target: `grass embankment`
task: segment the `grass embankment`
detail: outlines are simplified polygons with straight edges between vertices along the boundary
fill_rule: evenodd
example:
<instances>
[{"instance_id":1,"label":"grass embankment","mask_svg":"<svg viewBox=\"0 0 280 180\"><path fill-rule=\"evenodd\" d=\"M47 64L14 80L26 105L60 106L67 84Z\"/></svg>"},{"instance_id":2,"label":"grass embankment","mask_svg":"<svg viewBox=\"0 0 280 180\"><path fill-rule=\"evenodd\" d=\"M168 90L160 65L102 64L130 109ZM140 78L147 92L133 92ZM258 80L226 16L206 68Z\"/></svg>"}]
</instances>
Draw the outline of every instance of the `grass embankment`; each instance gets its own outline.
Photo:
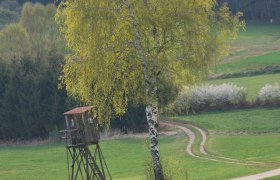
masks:
<instances>
[{"instance_id":1,"label":"grass embankment","mask_svg":"<svg viewBox=\"0 0 280 180\"><path fill-rule=\"evenodd\" d=\"M208 81L208 83L217 85L225 83L232 83L238 86L247 88L248 94L248 100L255 100L257 97L257 95L261 88L267 84L272 84L279 83L280 85L280 74L271 74L267 75L262 75L246 77L235 78L225 79L214 80Z\"/></svg>"}]
</instances>

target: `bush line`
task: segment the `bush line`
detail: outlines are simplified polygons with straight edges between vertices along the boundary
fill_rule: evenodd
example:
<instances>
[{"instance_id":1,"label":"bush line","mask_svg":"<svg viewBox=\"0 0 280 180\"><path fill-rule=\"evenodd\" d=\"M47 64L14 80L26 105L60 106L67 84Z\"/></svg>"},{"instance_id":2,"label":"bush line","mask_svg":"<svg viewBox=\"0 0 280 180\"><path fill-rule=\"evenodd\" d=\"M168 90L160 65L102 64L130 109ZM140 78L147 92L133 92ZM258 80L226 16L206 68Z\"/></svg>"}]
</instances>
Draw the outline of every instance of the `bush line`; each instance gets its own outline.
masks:
<instances>
[{"instance_id":1,"label":"bush line","mask_svg":"<svg viewBox=\"0 0 280 180\"><path fill-rule=\"evenodd\" d=\"M174 103L165 108L164 112L167 114L178 114L195 113L221 110L242 109L261 107L280 107L280 86L276 83L273 85L267 84L259 90L258 96L255 101L251 102L247 100L247 92L246 88L237 86L229 83L225 83L221 85L204 85L187 88L180 92Z\"/></svg>"}]
</instances>

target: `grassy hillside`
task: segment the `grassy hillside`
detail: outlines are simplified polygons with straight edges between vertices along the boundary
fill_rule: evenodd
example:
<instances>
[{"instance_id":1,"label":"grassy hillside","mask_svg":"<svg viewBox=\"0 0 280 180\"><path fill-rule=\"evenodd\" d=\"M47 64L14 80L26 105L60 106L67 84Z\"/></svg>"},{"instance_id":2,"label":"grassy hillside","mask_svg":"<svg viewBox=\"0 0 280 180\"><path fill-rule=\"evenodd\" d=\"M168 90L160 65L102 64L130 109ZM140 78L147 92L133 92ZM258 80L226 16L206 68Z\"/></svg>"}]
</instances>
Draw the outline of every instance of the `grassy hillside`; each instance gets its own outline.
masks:
<instances>
[{"instance_id":1,"label":"grassy hillside","mask_svg":"<svg viewBox=\"0 0 280 180\"><path fill-rule=\"evenodd\" d=\"M248 23L245 31L240 31L240 32L236 40L231 43L230 48L229 55L223 59L224 60L212 68L213 73L218 74L224 73L241 72L249 70L253 70L273 65L279 65L280 63L279 54L280 56L280 25L275 24L259 23Z\"/></svg>"},{"instance_id":2,"label":"grassy hillside","mask_svg":"<svg viewBox=\"0 0 280 180\"><path fill-rule=\"evenodd\" d=\"M208 81L208 83L217 85L225 83L232 83L238 86L245 87L247 88L248 94L248 99L251 100L255 99L257 96L257 94L260 90L265 84L272 84L279 83L280 85L280 74L271 74L267 75L262 75L246 77L235 78L225 79L214 80Z\"/></svg>"},{"instance_id":3,"label":"grassy hillside","mask_svg":"<svg viewBox=\"0 0 280 180\"><path fill-rule=\"evenodd\" d=\"M242 59L226 63L222 63L217 65L215 73L231 73L236 72L251 71L253 70L265 68L267 66L269 66L280 65L280 51L275 51L277 52L274 52L258 56L245 58L246 59Z\"/></svg>"},{"instance_id":4,"label":"grassy hillside","mask_svg":"<svg viewBox=\"0 0 280 180\"><path fill-rule=\"evenodd\" d=\"M240 31L240 32L236 40L231 43L230 55L224 59L224 62L234 61L237 60L244 59L244 58L257 56L265 54L269 52L280 50L280 25L276 24L260 23L248 23L245 31Z\"/></svg>"},{"instance_id":5,"label":"grassy hillside","mask_svg":"<svg viewBox=\"0 0 280 180\"><path fill-rule=\"evenodd\" d=\"M255 23L248 23L246 31L241 31L236 41L232 42L231 46L230 55L224 59L224 61L219 64L215 67L213 67L213 73L217 74L232 73L238 73L242 72L253 71L263 69L269 66L275 66L280 67L280 25L273 24ZM273 84L277 82L280 83L280 74L267 74L265 75L259 75L247 77L232 78L226 79L212 80L208 82L211 84L232 83L238 86L246 87L248 91L248 100L255 100L260 89L266 84Z\"/></svg>"},{"instance_id":6,"label":"grassy hillside","mask_svg":"<svg viewBox=\"0 0 280 180\"><path fill-rule=\"evenodd\" d=\"M186 120L190 120L196 123L205 128L211 132L226 133L238 133L236 134L243 133L247 134L272 133L280 133L280 112L279 108L272 108L268 109L260 108L255 109L238 110L230 111L223 111L207 113L200 114L196 115L184 116L178 116L173 118L177 119Z\"/></svg>"}]
</instances>

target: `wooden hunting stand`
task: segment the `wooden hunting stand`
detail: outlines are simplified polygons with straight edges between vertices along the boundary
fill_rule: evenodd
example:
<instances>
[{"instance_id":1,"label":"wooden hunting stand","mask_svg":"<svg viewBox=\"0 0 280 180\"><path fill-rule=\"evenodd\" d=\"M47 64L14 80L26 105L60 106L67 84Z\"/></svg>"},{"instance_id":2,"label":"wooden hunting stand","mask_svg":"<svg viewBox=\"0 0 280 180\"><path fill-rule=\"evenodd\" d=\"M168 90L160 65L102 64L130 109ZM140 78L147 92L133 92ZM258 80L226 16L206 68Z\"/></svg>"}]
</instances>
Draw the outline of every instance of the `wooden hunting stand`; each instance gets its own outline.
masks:
<instances>
[{"instance_id":1,"label":"wooden hunting stand","mask_svg":"<svg viewBox=\"0 0 280 180\"><path fill-rule=\"evenodd\" d=\"M93 106L88 106L86 107L78 107L64 113L65 117L66 125L66 129L61 131L63 134L63 136L66 140L67 161L68 165L68 176L69 180L74 180L78 179L87 180L101 180L112 179L100 147L98 143L100 138L99 131L98 121L94 117L92 112ZM95 152L92 154L89 147L91 144Z\"/></svg>"}]
</instances>

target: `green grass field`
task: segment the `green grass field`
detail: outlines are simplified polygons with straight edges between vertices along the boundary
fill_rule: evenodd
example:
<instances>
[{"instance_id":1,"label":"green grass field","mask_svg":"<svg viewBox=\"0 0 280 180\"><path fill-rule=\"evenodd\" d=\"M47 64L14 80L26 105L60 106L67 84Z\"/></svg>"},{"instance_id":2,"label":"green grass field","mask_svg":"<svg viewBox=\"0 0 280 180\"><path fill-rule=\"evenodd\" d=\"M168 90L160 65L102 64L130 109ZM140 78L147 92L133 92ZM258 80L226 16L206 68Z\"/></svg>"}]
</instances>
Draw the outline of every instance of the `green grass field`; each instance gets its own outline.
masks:
<instances>
[{"instance_id":1,"label":"green grass field","mask_svg":"<svg viewBox=\"0 0 280 180\"><path fill-rule=\"evenodd\" d=\"M194 121L193 122L205 128L209 131L210 135L206 145L207 150L211 153L237 159L248 161L254 161L270 163L275 163L275 168L280 168L280 155L279 151L280 145L279 141L280 137L280 108L258 108L256 109L238 110L207 113L196 115L170 117L173 119ZM278 179L276 177L270 179ZM252 174L250 172L246 175Z\"/></svg>"},{"instance_id":2,"label":"green grass field","mask_svg":"<svg viewBox=\"0 0 280 180\"><path fill-rule=\"evenodd\" d=\"M177 135L169 137L161 137L159 140L159 149L164 162L170 162L172 169L178 170L187 171L189 179L204 179L208 180L225 179L247 175L261 172L279 167L280 155L279 151L280 145L279 141L280 137L280 112L279 108L274 108L266 109L263 108L259 109L254 109L208 113L199 115L172 117L181 120L191 120L209 130L210 134L209 140L207 143L207 149L212 153L228 157L236 158L242 160L252 160L256 161L278 163L266 166L253 166L211 161L188 156L185 152L187 138L182 132ZM45 179L67 179L66 152L63 143L54 145L26 146L0 146L0 174L1 180L20 179L26 180ZM150 159L147 139L122 139L120 140L109 140L101 142L101 146L112 175L114 179L145 179L144 175L145 163ZM173 178L180 179L179 174ZM194 145L198 147L198 142Z\"/></svg>"},{"instance_id":3,"label":"green grass field","mask_svg":"<svg viewBox=\"0 0 280 180\"><path fill-rule=\"evenodd\" d=\"M278 163L278 167L280 167L280 154L279 152L280 144L279 142L280 134L267 134L263 135L246 135L248 136L240 135L231 136L217 135L212 135L207 144L207 149L211 152L215 154L221 154L227 157L235 158L240 159L252 161L271 162Z\"/></svg>"},{"instance_id":4,"label":"green grass field","mask_svg":"<svg viewBox=\"0 0 280 180\"><path fill-rule=\"evenodd\" d=\"M182 116L173 117L174 119L185 120L190 120L212 132L216 132L226 134L236 134L234 133L241 134L239 133L248 134L273 133L280 133L280 108L271 108L267 109L263 108L257 108L255 109L238 110L228 111L223 111L207 113L200 114L196 115Z\"/></svg>"},{"instance_id":5,"label":"green grass field","mask_svg":"<svg viewBox=\"0 0 280 180\"><path fill-rule=\"evenodd\" d=\"M279 180L280 178L280 176L274 176L276 177L266 178L263 180Z\"/></svg>"},{"instance_id":6,"label":"green grass field","mask_svg":"<svg viewBox=\"0 0 280 180\"><path fill-rule=\"evenodd\" d=\"M208 81L208 83L217 85L225 83L232 83L238 86L244 87L247 88L248 94L248 98L249 100L253 100L256 99L258 93L263 86L265 86L265 84L272 84L279 83L280 85L280 74L270 74L268 75L262 75L246 77L235 78L225 79L214 80Z\"/></svg>"},{"instance_id":7,"label":"green grass field","mask_svg":"<svg viewBox=\"0 0 280 180\"><path fill-rule=\"evenodd\" d=\"M231 55L225 59L223 63L218 64L213 72L218 74L238 72L245 72L249 70L255 70L264 68L268 66L280 65L280 25L268 24L263 24L251 23L247 25L247 30L240 33L236 41L232 43ZM266 84L271 84L280 83L280 74L268 74L264 75L260 75L245 77L234 78L213 80L208 81L208 83L213 84L232 83L238 86L246 87L248 91L248 100L252 101L256 99L257 95L261 88Z\"/></svg>"},{"instance_id":8,"label":"green grass field","mask_svg":"<svg viewBox=\"0 0 280 180\"><path fill-rule=\"evenodd\" d=\"M217 65L215 73L221 74L224 73L232 73L239 72L250 71L264 68L268 66L280 65L280 51L275 51L277 52L273 52L266 54L262 55L253 57L249 57L247 58L234 61L225 63L222 63Z\"/></svg>"},{"instance_id":9,"label":"green grass field","mask_svg":"<svg viewBox=\"0 0 280 180\"><path fill-rule=\"evenodd\" d=\"M229 55L223 59L223 61L216 66L212 68L213 73L218 74L226 73L239 72L250 70L254 70L268 66L276 65L280 65L280 57L279 59L280 51L280 25L263 23L248 23L245 31L240 31L238 36L236 40L231 43L230 48Z\"/></svg>"},{"instance_id":10,"label":"green grass field","mask_svg":"<svg viewBox=\"0 0 280 180\"><path fill-rule=\"evenodd\" d=\"M275 24L261 23L248 23L245 31L240 31L240 32L236 40L231 43L230 54L230 55L223 60L226 62L233 61L247 58L248 57L253 57L261 55L266 54L273 51L279 51L280 39L280 25Z\"/></svg>"},{"instance_id":11,"label":"green grass field","mask_svg":"<svg viewBox=\"0 0 280 180\"><path fill-rule=\"evenodd\" d=\"M20 179L26 180L49 179L67 179L67 171L65 149L60 143L60 145L38 146L28 146L6 147L0 149L0 157L1 161L0 168L0 172L1 180ZM273 167L258 167L227 163L210 161L194 158L186 155L185 148L186 138L182 135L177 135L177 136L161 138L159 148L164 162L172 160L172 166L171 168L176 170L181 169L187 172L189 179L205 179L210 180L223 179L250 174L267 170ZM105 141L101 143L102 148L111 172L113 179L144 179L144 164L149 158L149 154L145 140L141 139L124 139L122 140L115 140ZM179 174L178 175L173 178L180 179Z\"/></svg>"}]
</instances>

